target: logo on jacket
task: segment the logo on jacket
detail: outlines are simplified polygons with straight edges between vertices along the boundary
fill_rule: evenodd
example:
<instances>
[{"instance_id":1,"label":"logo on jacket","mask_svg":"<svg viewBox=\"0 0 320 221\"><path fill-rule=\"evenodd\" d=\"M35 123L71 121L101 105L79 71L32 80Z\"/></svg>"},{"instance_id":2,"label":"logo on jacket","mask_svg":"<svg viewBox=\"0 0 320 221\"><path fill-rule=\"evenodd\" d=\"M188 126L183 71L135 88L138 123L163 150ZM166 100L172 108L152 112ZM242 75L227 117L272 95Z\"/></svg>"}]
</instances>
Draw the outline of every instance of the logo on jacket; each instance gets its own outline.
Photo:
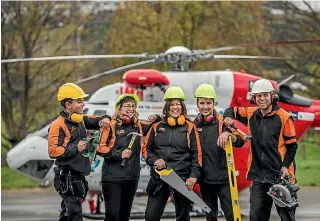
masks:
<instances>
[{"instance_id":1,"label":"logo on jacket","mask_svg":"<svg viewBox=\"0 0 320 221\"><path fill-rule=\"evenodd\" d=\"M197 131L201 132L202 130L202 128L197 128Z\"/></svg>"},{"instance_id":2,"label":"logo on jacket","mask_svg":"<svg viewBox=\"0 0 320 221\"><path fill-rule=\"evenodd\" d=\"M126 133L125 132L124 130L117 130L116 133L117 135L122 134Z\"/></svg>"},{"instance_id":3,"label":"logo on jacket","mask_svg":"<svg viewBox=\"0 0 320 221\"><path fill-rule=\"evenodd\" d=\"M160 131L165 131L165 128L160 127L159 130Z\"/></svg>"}]
</instances>

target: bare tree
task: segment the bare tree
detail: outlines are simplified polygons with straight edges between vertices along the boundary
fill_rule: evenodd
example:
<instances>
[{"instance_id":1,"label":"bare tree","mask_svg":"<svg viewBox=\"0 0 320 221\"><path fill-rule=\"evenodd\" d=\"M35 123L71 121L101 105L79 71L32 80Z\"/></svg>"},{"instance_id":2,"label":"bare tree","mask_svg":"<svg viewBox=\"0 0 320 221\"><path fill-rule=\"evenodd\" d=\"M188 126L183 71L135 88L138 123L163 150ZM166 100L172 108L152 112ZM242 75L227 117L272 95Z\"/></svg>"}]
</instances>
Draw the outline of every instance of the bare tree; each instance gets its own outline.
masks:
<instances>
[{"instance_id":1,"label":"bare tree","mask_svg":"<svg viewBox=\"0 0 320 221\"><path fill-rule=\"evenodd\" d=\"M56 113L58 104L54 102L57 89L62 83L72 79L80 65L74 61L70 62L52 61L43 61L39 62L3 63L1 66L2 75L1 76L2 83L1 88L2 97L1 101L2 121L2 152L6 152L12 145L18 142L38 125L45 122ZM86 22L79 19L79 10L68 3L62 2L3 2L1 11L2 15L2 27L1 32L2 38L1 53L2 59L23 58L75 54L76 47L74 40L76 31L80 24ZM86 64L82 62L81 65Z\"/></svg>"},{"instance_id":2,"label":"bare tree","mask_svg":"<svg viewBox=\"0 0 320 221\"><path fill-rule=\"evenodd\" d=\"M267 19L269 22L269 29L273 40L277 40L281 41L285 40L320 39L320 11L316 11L308 2L304 1L303 4L306 7L298 7L294 2L284 1L279 2L269 2L267 9ZM296 58L277 65L282 76L281 77L283 80L288 75L295 74L297 80L309 87L308 95L314 97L320 98L320 65L319 60L320 48L319 44L303 44L301 45L292 45L284 47L274 48L272 50L280 56L286 56Z\"/></svg>"}]
</instances>

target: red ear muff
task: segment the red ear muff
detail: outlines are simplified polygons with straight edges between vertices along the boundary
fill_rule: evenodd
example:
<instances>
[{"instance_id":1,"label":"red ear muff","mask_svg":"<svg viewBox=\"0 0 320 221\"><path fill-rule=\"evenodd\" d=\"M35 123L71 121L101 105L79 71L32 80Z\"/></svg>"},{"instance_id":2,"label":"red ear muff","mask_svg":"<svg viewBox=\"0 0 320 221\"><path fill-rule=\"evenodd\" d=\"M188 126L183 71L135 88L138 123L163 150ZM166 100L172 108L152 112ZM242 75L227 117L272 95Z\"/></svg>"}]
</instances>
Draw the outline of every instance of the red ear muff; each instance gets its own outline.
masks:
<instances>
[{"instance_id":1,"label":"red ear muff","mask_svg":"<svg viewBox=\"0 0 320 221\"><path fill-rule=\"evenodd\" d=\"M129 124L136 125L138 121L138 119L134 116L130 117L126 116L122 116L122 117L121 119L123 124L126 125L131 125Z\"/></svg>"},{"instance_id":2,"label":"red ear muff","mask_svg":"<svg viewBox=\"0 0 320 221\"><path fill-rule=\"evenodd\" d=\"M121 119L123 123L123 124L128 125L131 123L131 119L127 116L123 116Z\"/></svg>"},{"instance_id":3,"label":"red ear muff","mask_svg":"<svg viewBox=\"0 0 320 221\"><path fill-rule=\"evenodd\" d=\"M203 119L201 114L198 114L197 119L197 121L202 123Z\"/></svg>"},{"instance_id":4,"label":"red ear muff","mask_svg":"<svg viewBox=\"0 0 320 221\"><path fill-rule=\"evenodd\" d=\"M211 123L215 117L211 114L207 116L205 116L205 120L203 120L207 123Z\"/></svg>"},{"instance_id":5,"label":"red ear muff","mask_svg":"<svg viewBox=\"0 0 320 221\"><path fill-rule=\"evenodd\" d=\"M213 121L215 118L216 117L212 114L211 114L207 116L202 116L202 114L198 114L197 119L197 121L203 124L205 124L213 122Z\"/></svg>"}]
</instances>

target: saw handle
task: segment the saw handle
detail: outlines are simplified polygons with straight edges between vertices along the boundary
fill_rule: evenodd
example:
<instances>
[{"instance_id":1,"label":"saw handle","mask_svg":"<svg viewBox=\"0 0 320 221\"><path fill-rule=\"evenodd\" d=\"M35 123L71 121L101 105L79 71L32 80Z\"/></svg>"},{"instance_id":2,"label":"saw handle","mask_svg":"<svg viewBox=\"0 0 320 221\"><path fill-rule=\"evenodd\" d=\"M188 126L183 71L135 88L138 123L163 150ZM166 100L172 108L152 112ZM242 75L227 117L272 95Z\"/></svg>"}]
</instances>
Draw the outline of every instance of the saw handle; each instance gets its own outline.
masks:
<instances>
[{"instance_id":1,"label":"saw handle","mask_svg":"<svg viewBox=\"0 0 320 221\"><path fill-rule=\"evenodd\" d=\"M153 167L154 170L157 171L168 170L173 169L166 163L164 168L160 169L157 169L155 165Z\"/></svg>"}]
</instances>

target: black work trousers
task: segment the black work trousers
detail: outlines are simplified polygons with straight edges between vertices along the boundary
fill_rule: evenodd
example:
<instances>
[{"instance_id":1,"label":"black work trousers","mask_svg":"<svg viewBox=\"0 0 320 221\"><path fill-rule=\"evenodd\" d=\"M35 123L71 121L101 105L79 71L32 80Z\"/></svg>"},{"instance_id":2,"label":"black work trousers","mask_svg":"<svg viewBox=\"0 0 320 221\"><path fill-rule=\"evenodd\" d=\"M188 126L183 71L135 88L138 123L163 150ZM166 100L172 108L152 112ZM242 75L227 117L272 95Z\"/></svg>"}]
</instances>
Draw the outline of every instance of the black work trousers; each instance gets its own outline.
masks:
<instances>
[{"instance_id":1,"label":"black work trousers","mask_svg":"<svg viewBox=\"0 0 320 221\"><path fill-rule=\"evenodd\" d=\"M82 208L81 202L82 198L75 196L66 196L66 195L62 193L60 183L60 176L56 173L54 180L54 186L57 192L58 192L62 199L61 206L61 212L59 217L59 221L83 221Z\"/></svg>"},{"instance_id":2,"label":"black work trousers","mask_svg":"<svg viewBox=\"0 0 320 221\"><path fill-rule=\"evenodd\" d=\"M206 220L209 221L217 221L218 219L218 197L219 197L222 210L223 210L225 217L227 221L234 221L233 214L233 210L232 206L230 188L228 183L222 184L211 184L201 183L200 186L201 195L204 202L208 205L211 210L210 214L206 214Z\"/></svg>"},{"instance_id":3,"label":"black work trousers","mask_svg":"<svg viewBox=\"0 0 320 221\"><path fill-rule=\"evenodd\" d=\"M134 181L118 182L102 182L102 187L105 203L105 217L104 221L129 221L132 206L134 198L137 188L138 184L138 180L132 180Z\"/></svg>"},{"instance_id":4,"label":"black work trousers","mask_svg":"<svg viewBox=\"0 0 320 221\"><path fill-rule=\"evenodd\" d=\"M272 184L267 183L253 182L252 186L250 190L250 221L269 221L270 216L273 203L273 199L267 193ZM295 214L296 208L278 207L280 206L275 205L278 213L280 217L281 221L295 221Z\"/></svg>"},{"instance_id":5,"label":"black work trousers","mask_svg":"<svg viewBox=\"0 0 320 221\"><path fill-rule=\"evenodd\" d=\"M173 191L173 195L175 203L176 216L176 220L179 221L190 221L190 217L189 214L191 206L191 204L190 200L181 194L177 191L171 188L169 188L168 184L167 184L163 182L161 187L157 193L153 194L149 194L147 203L145 215L146 221L160 221L162 215L166 206L168 198L170 194L170 191Z\"/></svg>"}]
</instances>

